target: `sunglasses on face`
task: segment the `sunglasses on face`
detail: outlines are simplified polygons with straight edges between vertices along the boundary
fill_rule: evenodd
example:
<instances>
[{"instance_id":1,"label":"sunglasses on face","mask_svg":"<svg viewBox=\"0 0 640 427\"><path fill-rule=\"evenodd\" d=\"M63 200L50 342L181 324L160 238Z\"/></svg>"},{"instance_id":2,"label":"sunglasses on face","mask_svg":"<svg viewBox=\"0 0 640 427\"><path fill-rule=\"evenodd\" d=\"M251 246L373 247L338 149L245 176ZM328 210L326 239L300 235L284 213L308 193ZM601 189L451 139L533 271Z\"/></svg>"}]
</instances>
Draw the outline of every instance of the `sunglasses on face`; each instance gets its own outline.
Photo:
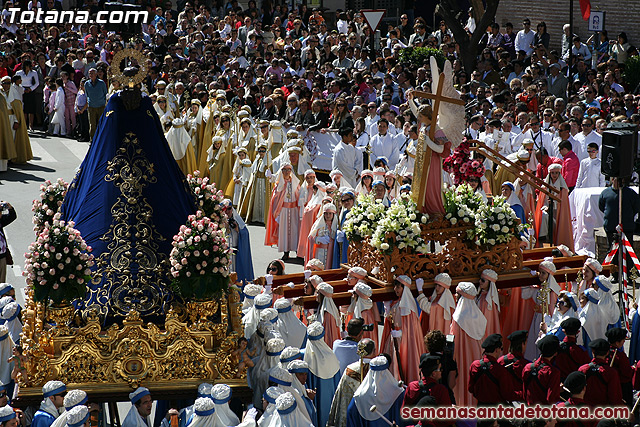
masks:
<instances>
[{"instance_id":1,"label":"sunglasses on face","mask_svg":"<svg viewBox=\"0 0 640 427\"><path fill-rule=\"evenodd\" d=\"M266 153L266 150L258 150L258 153Z\"/></svg>"},{"instance_id":2,"label":"sunglasses on face","mask_svg":"<svg viewBox=\"0 0 640 427\"><path fill-rule=\"evenodd\" d=\"M270 267L269 266L268 271L277 271L277 268L275 267Z\"/></svg>"}]
</instances>

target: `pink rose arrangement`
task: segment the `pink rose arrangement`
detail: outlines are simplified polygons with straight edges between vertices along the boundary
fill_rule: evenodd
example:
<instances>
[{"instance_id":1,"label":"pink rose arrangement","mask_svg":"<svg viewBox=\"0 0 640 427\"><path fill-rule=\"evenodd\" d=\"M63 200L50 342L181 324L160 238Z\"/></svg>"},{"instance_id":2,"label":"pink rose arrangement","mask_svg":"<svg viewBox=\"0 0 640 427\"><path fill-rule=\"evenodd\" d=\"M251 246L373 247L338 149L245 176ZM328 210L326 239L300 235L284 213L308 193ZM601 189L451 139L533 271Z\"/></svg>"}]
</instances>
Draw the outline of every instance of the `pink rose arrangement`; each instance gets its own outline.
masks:
<instances>
[{"instance_id":1,"label":"pink rose arrangement","mask_svg":"<svg viewBox=\"0 0 640 427\"><path fill-rule=\"evenodd\" d=\"M219 224L209 218L200 210L194 215L190 215L186 224L181 227L178 234L174 236L170 255L171 271L174 288L185 298L205 299L213 297L229 290L229 277L232 251L229 246L225 231Z\"/></svg>"},{"instance_id":2,"label":"pink rose arrangement","mask_svg":"<svg viewBox=\"0 0 640 427\"><path fill-rule=\"evenodd\" d=\"M26 262L23 274L26 278L26 283L34 289L34 299L39 302L68 303L78 298L83 298L86 293L86 287L91 278L91 268L94 264L94 257L91 253L92 248L88 246L75 226L74 221L66 222L60 219L62 214L56 213L53 217L51 223L47 222L35 241L29 247L29 252L25 253Z\"/></svg>"},{"instance_id":3,"label":"pink rose arrangement","mask_svg":"<svg viewBox=\"0 0 640 427\"><path fill-rule=\"evenodd\" d=\"M225 197L223 191L216 189L215 183L209 181L209 178L205 177L204 178L200 177L200 171L196 170L193 175L189 174L187 180L196 200L196 208L202 211L205 216L218 223L226 218L222 213L222 208L221 203Z\"/></svg>"},{"instance_id":4,"label":"pink rose arrangement","mask_svg":"<svg viewBox=\"0 0 640 427\"><path fill-rule=\"evenodd\" d=\"M47 223L51 224L54 216L59 210L69 186L70 185L61 178L58 178L56 182L46 181L40 187L41 194L39 199L34 200L32 205L34 230L37 236L43 231Z\"/></svg>"}]
</instances>

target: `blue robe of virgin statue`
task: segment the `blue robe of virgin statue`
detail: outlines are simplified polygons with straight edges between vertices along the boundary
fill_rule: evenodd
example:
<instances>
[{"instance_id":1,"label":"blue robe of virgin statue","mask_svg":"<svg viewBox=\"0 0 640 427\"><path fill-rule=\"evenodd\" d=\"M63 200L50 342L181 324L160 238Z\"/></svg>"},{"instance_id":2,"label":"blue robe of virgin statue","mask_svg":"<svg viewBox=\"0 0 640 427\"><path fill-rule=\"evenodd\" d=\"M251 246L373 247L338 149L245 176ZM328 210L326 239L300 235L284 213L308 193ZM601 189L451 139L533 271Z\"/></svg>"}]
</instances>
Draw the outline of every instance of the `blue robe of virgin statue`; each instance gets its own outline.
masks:
<instances>
[{"instance_id":1,"label":"blue robe of virgin statue","mask_svg":"<svg viewBox=\"0 0 640 427\"><path fill-rule=\"evenodd\" d=\"M333 255L331 268L336 269L340 268L340 263L348 263L348 250L349 242L345 235L345 237L343 242L334 241ZM340 215L339 230L342 230L346 217L348 210L344 209Z\"/></svg>"},{"instance_id":2,"label":"blue robe of virgin statue","mask_svg":"<svg viewBox=\"0 0 640 427\"><path fill-rule=\"evenodd\" d=\"M125 315L133 308L146 318L162 315L173 296L167 286L170 282L168 260L173 237L186 222L189 215L195 213L195 199L184 176L173 157L150 98L142 95L138 108L125 109L124 99L130 95L120 91L111 97L98 124L96 134L88 152L68 190L61 209L64 220L74 221L86 243L92 247L96 262L85 301L79 304L79 308L95 310L106 322Z\"/></svg>"}]
</instances>

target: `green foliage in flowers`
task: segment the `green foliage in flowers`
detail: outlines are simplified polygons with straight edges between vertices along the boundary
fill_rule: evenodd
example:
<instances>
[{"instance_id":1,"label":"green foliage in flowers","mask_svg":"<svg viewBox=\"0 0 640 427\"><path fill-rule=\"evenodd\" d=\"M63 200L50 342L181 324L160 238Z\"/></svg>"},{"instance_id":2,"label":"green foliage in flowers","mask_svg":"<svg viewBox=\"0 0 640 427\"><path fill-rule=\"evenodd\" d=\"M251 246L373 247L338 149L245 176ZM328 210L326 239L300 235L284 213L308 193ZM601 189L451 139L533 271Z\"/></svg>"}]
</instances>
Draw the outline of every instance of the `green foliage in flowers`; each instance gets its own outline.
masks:
<instances>
[{"instance_id":1,"label":"green foliage in flowers","mask_svg":"<svg viewBox=\"0 0 640 427\"><path fill-rule=\"evenodd\" d=\"M68 303L79 298L84 298L86 291L86 285L91 279L91 268L94 263L94 256L90 253L92 249L82 238L79 231L74 228L74 222L66 223L60 219L61 215L57 212L50 223L47 223L35 242L29 246L29 252L25 253L26 260L24 273L27 284L34 289L34 301L45 303L52 302L56 304Z\"/></svg>"},{"instance_id":2,"label":"green foliage in flowers","mask_svg":"<svg viewBox=\"0 0 640 427\"><path fill-rule=\"evenodd\" d=\"M414 68L419 68L429 63L431 56L435 56L439 68L443 69L446 58L441 50L427 47L409 47L401 49L400 53L400 63L410 63Z\"/></svg>"},{"instance_id":3,"label":"green foliage in flowers","mask_svg":"<svg viewBox=\"0 0 640 427\"><path fill-rule=\"evenodd\" d=\"M475 226L475 243L478 245L494 245L509 242L515 236L522 232L526 228L521 223L515 213L507 203L505 198L501 196L493 197L493 205L482 204L479 209L476 215Z\"/></svg>"},{"instance_id":4,"label":"green foliage in flowers","mask_svg":"<svg viewBox=\"0 0 640 427\"><path fill-rule=\"evenodd\" d=\"M416 204L408 194L404 194L385 211L384 216L379 222L369 244L385 253L390 254L396 246L399 250L410 249L419 253L427 253L428 249L426 244L421 235L421 224L425 224L428 220L428 215L419 213Z\"/></svg>"},{"instance_id":5,"label":"green foliage in flowers","mask_svg":"<svg viewBox=\"0 0 640 427\"><path fill-rule=\"evenodd\" d=\"M475 225L475 214L484 203L481 195L473 190L468 184L462 184L458 186L451 187L445 191L444 198L445 218L450 221L452 225L456 226Z\"/></svg>"},{"instance_id":6,"label":"green foliage in flowers","mask_svg":"<svg viewBox=\"0 0 640 427\"><path fill-rule=\"evenodd\" d=\"M206 217L202 211L197 211L196 215L190 215L186 224L181 227L179 233L174 236L170 256L172 283L173 289L186 299L205 300L220 296L230 291L230 268L232 251L229 246L225 231L219 224Z\"/></svg>"},{"instance_id":7,"label":"green foliage in flowers","mask_svg":"<svg viewBox=\"0 0 640 427\"><path fill-rule=\"evenodd\" d=\"M376 229L379 221L384 217L386 208L380 201L376 201L373 194L365 195L358 196L356 205L348 212L343 228L349 241L358 242L368 237L372 236Z\"/></svg>"}]
</instances>

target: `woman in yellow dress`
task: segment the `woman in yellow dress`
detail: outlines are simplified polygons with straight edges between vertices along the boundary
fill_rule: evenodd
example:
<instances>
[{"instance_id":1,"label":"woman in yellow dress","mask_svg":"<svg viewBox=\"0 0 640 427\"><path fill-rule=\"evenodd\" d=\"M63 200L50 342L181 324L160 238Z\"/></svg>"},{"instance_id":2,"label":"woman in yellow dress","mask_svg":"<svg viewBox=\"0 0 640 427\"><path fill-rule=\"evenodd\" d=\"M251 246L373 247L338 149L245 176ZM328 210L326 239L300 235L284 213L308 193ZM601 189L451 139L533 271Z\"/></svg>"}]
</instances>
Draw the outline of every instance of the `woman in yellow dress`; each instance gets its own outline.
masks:
<instances>
[{"instance_id":1,"label":"woman in yellow dress","mask_svg":"<svg viewBox=\"0 0 640 427\"><path fill-rule=\"evenodd\" d=\"M257 134L249 118L246 117L240 120L240 126L238 148L244 148L247 152L248 157L252 162L255 158L257 139ZM247 112L241 111L245 113Z\"/></svg>"},{"instance_id":2,"label":"woman in yellow dress","mask_svg":"<svg viewBox=\"0 0 640 427\"><path fill-rule=\"evenodd\" d=\"M234 141L235 137L233 128L231 125L231 116L227 113L222 113L220 116L220 124L216 132L216 136L222 137L222 145L216 155L214 168L216 169L216 174L211 173L211 180L215 181L217 189L226 189L232 178L233 163L234 159L233 152ZM224 194L228 197L232 197L232 194ZM211 171L213 172L213 167Z\"/></svg>"},{"instance_id":3,"label":"woman in yellow dress","mask_svg":"<svg viewBox=\"0 0 640 427\"><path fill-rule=\"evenodd\" d=\"M271 165L267 158L267 143L263 142L258 145L257 156L251 168L251 174L248 186L244 196L240 203L240 214L247 223L259 223L266 224L272 190L272 186L270 178L273 172Z\"/></svg>"}]
</instances>

